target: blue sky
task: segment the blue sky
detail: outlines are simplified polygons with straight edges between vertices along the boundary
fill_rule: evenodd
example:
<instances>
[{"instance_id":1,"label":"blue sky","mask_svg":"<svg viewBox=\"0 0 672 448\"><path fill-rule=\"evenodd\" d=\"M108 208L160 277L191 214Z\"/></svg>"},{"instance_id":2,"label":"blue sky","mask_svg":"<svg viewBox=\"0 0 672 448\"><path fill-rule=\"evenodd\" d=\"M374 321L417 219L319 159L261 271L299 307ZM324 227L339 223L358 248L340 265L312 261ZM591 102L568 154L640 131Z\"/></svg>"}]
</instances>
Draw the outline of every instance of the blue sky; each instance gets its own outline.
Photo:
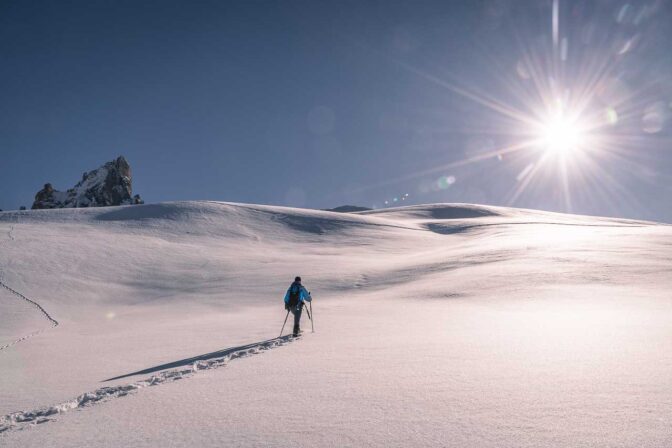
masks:
<instances>
[{"instance_id":1,"label":"blue sky","mask_svg":"<svg viewBox=\"0 0 672 448\"><path fill-rule=\"evenodd\" d=\"M300 206L319 208L348 204L380 207L431 202L472 202L672 221L672 147L670 137L672 102L672 9L666 1L448 1L430 2L114 1L0 2L0 209L30 206L34 195L46 181L62 190L74 185L83 172L123 154L133 167L134 190L148 202L201 199ZM591 127L579 155L544 157L529 121L543 121L555 96L568 98L567 104L587 104L585 115L605 117L608 122Z\"/></svg>"}]
</instances>

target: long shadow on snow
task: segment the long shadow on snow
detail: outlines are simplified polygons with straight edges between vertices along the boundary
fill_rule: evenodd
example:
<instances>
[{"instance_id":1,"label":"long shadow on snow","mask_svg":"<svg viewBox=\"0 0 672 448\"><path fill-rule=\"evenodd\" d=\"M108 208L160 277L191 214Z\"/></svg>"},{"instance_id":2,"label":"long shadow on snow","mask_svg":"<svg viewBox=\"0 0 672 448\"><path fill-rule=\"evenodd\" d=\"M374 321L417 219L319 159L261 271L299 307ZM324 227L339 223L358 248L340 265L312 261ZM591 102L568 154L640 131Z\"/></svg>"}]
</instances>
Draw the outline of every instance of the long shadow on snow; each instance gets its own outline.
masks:
<instances>
[{"instance_id":1,"label":"long shadow on snow","mask_svg":"<svg viewBox=\"0 0 672 448\"><path fill-rule=\"evenodd\" d=\"M293 337L289 335L284 336L240 346L228 348L213 352L179 360L170 362L130 373L103 380L103 382L111 381L125 378L136 375L147 374L192 364L197 361L202 361L215 358L221 358L239 351L242 351L256 347L276 341L283 341L287 342Z\"/></svg>"}]
</instances>

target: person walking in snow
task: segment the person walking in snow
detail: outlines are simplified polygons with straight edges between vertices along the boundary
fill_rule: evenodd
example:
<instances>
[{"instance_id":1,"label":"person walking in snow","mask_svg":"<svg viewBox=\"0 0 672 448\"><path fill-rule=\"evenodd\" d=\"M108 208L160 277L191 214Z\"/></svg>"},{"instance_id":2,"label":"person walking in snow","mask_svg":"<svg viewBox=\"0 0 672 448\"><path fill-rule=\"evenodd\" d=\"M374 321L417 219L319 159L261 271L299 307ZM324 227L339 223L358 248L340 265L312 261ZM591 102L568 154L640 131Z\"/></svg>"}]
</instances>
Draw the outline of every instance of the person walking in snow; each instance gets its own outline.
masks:
<instances>
[{"instance_id":1,"label":"person walking in snow","mask_svg":"<svg viewBox=\"0 0 672 448\"><path fill-rule=\"evenodd\" d=\"M293 335L297 336L301 333L300 326L300 321L302 313L302 309L305 302L311 302L312 298L310 294L301 283L301 277L297 276L288 289L284 298L285 305L285 309L292 312L294 319Z\"/></svg>"}]
</instances>

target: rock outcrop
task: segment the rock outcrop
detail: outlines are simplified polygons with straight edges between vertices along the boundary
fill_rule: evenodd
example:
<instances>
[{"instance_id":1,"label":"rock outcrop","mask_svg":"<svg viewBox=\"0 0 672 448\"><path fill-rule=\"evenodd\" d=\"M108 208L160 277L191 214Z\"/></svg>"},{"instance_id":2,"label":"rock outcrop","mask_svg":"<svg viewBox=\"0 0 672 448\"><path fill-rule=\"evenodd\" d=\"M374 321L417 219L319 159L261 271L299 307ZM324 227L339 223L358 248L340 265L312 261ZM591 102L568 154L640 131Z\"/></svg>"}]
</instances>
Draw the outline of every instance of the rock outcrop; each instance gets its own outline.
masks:
<instances>
[{"instance_id":1,"label":"rock outcrop","mask_svg":"<svg viewBox=\"0 0 672 448\"><path fill-rule=\"evenodd\" d=\"M72 188L64 192L55 190L50 183L45 184L43 189L36 194L32 209L72 208L85 207L95 207L139 204L144 203L139 195L132 196L132 179L130 166L122 155L115 160L111 161L92 171L84 173L81 181Z\"/></svg>"}]
</instances>

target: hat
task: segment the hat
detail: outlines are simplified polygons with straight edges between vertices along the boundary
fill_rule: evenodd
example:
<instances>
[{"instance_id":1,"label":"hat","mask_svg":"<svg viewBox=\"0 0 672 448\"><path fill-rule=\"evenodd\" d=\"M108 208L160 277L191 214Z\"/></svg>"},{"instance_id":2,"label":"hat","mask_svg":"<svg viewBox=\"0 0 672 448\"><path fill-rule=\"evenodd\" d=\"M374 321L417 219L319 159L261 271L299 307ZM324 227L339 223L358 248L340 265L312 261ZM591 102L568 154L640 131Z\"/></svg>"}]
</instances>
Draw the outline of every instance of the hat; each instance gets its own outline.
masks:
<instances>
[{"instance_id":1,"label":"hat","mask_svg":"<svg viewBox=\"0 0 672 448\"><path fill-rule=\"evenodd\" d=\"M297 282L301 282L301 278L300 276L296 276L294 281Z\"/></svg>"}]
</instances>

